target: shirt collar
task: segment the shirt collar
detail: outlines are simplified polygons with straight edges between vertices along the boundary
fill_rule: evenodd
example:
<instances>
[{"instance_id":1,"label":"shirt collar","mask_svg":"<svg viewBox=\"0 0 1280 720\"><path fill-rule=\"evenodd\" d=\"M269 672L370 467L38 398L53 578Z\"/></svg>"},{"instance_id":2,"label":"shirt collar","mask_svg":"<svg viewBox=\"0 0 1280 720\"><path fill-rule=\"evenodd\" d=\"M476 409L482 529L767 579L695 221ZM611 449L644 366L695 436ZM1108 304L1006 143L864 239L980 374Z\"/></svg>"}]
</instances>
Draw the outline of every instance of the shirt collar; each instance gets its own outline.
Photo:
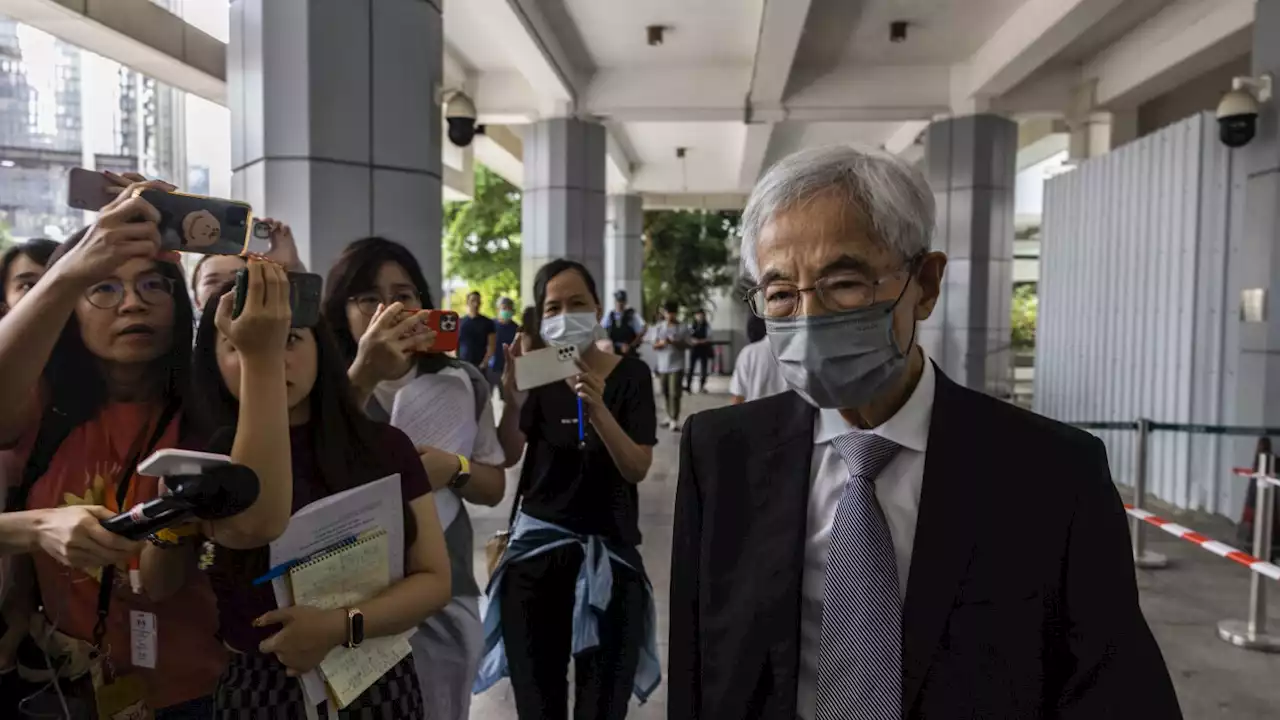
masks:
<instances>
[{"instance_id":1,"label":"shirt collar","mask_svg":"<svg viewBox=\"0 0 1280 720\"><path fill-rule=\"evenodd\" d=\"M815 427L814 444L826 444L841 435L851 432L868 432L879 435L913 451L922 452L926 450L935 392L936 380L934 366L922 347L923 370L920 378L908 399L898 411L880 426L867 430L856 429L835 409L820 409Z\"/></svg>"}]
</instances>

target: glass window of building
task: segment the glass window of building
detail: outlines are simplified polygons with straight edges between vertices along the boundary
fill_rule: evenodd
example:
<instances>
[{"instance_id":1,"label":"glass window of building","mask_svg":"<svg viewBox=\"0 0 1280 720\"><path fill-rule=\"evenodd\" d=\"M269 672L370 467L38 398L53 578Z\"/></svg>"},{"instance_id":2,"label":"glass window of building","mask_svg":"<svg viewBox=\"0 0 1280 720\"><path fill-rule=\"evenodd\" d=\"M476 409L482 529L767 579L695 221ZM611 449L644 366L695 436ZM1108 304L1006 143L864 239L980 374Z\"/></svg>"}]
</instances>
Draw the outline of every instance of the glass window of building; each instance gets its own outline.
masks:
<instances>
[{"instance_id":1,"label":"glass window of building","mask_svg":"<svg viewBox=\"0 0 1280 720\"><path fill-rule=\"evenodd\" d=\"M149 177L164 178L191 192L226 196L230 194L230 118L228 109L159 82L119 63L84 50L43 31L0 15L0 229L17 241L32 237L66 238L92 217L66 206L68 172L72 167L141 172ZM227 0L152 0L224 42L229 31Z\"/></svg>"}]
</instances>

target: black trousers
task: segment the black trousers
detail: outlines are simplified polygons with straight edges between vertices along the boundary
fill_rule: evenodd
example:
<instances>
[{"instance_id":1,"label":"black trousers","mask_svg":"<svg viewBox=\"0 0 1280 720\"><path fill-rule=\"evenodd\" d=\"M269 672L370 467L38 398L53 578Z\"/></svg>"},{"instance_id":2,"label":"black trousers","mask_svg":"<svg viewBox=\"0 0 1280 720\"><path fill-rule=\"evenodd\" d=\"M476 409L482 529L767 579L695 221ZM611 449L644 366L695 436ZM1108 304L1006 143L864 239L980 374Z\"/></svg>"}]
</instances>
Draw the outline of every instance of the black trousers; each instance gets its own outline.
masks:
<instances>
[{"instance_id":1,"label":"black trousers","mask_svg":"<svg viewBox=\"0 0 1280 720\"><path fill-rule=\"evenodd\" d=\"M695 371L699 364L701 368L700 383L700 390L705 389L708 376L709 366L714 356L714 352L712 348L708 347L695 347L690 352L690 358L691 362L687 371L687 377L685 385L686 391L691 393Z\"/></svg>"},{"instance_id":2,"label":"black trousers","mask_svg":"<svg viewBox=\"0 0 1280 720\"><path fill-rule=\"evenodd\" d=\"M581 546L573 545L555 549L530 559L508 565L501 588L501 623L518 717L522 720L565 720L568 716L568 694L567 671L571 651L576 578L584 556ZM612 598L603 616L598 617L599 645L575 657L575 691L574 720L611 720L625 718L644 635L646 606L643 576L629 568L613 562Z\"/></svg>"}]
</instances>

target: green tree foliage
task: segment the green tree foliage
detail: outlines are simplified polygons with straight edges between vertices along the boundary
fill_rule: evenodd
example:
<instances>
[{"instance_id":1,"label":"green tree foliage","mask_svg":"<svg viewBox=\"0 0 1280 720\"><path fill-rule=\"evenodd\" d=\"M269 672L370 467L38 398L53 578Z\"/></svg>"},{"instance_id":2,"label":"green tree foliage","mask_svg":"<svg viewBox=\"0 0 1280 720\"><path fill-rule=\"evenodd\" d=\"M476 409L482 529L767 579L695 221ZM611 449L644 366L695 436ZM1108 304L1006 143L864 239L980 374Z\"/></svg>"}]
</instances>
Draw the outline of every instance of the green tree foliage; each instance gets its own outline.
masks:
<instances>
[{"instance_id":1,"label":"green tree foliage","mask_svg":"<svg viewBox=\"0 0 1280 720\"><path fill-rule=\"evenodd\" d=\"M458 309L469 291L480 291L484 300L484 311L490 314L498 296L520 297L521 271L521 193L519 189L484 166L477 163L475 167L475 187L473 200L446 203L444 208L445 232L443 247L445 277L456 277L467 284L467 288L442 301L444 305Z\"/></svg>"},{"instance_id":2,"label":"green tree foliage","mask_svg":"<svg viewBox=\"0 0 1280 720\"><path fill-rule=\"evenodd\" d=\"M689 309L709 306L713 292L732 286L736 278L732 248L736 245L741 213L734 211L703 212L699 211L663 211L645 212L645 259L642 277L644 312L646 318L652 317L660 305L670 300L676 301L682 308Z\"/></svg>"},{"instance_id":3,"label":"green tree foliage","mask_svg":"<svg viewBox=\"0 0 1280 720\"><path fill-rule=\"evenodd\" d=\"M1038 302L1037 289L1035 283L1023 283L1015 286L1013 293L1012 310L1012 344L1014 348L1035 348L1036 328L1038 312Z\"/></svg>"}]
</instances>

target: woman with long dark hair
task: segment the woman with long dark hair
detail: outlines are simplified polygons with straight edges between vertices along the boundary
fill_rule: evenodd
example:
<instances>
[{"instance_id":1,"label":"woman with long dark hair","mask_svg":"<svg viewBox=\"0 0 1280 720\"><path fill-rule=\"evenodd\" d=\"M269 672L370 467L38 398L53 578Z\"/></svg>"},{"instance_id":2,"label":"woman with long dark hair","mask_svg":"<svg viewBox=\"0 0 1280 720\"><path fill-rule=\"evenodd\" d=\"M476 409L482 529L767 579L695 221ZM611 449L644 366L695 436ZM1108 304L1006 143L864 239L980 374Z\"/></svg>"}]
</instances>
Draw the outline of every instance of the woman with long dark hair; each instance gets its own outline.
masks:
<instances>
[{"instance_id":1,"label":"woman with long dark hair","mask_svg":"<svg viewBox=\"0 0 1280 720\"><path fill-rule=\"evenodd\" d=\"M0 255L0 317L26 295L43 275L53 254L60 245L52 240L37 238L10 247ZM14 671L18 669L19 647L26 643L26 654L30 658L39 652L32 653L29 635L29 602L9 602L8 582L5 587L0 587L0 603L3 603L0 640L0 708L12 694ZM4 507L5 498L11 483L18 483L20 478L19 460L13 450L0 451L0 507ZM0 559L0 577L12 579L14 570L12 558Z\"/></svg>"},{"instance_id":2,"label":"woman with long dark hair","mask_svg":"<svg viewBox=\"0 0 1280 720\"><path fill-rule=\"evenodd\" d=\"M656 412L649 370L641 360L602 352L594 343L604 336L599 321L603 313L594 279L580 263L558 259L540 268L533 283L537 312L534 327L526 327L548 345L578 349L580 374L565 382L557 382L522 393L515 388L514 367L523 353L519 340L509 346L504 382L509 405L521 413L515 443L527 446L507 548L490 581L485 622L485 657L475 690L483 691L509 673L520 718L567 717L567 667L571 654L575 663L575 717L584 720L624 718L633 692L643 703L659 682L652 591L639 552L637 484L647 476L656 442Z\"/></svg>"},{"instance_id":3,"label":"woman with long dark hair","mask_svg":"<svg viewBox=\"0 0 1280 720\"><path fill-rule=\"evenodd\" d=\"M159 213L136 193L147 188L166 190L171 186L155 183L133 183L103 210L96 223L60 246L42 280L0 320L0 433L0 447L16 447L25 460L21 484L9 495L11 511L0 517L0 551L32 553L36 583L49 624L65 635L40 634L62 674L88 671L90 651L102 652L104 679L126 697L132 691L162 720L205 716L210 711L212 690L226 657L217 641L213 597L205 578L187 572L196 559L191 545L172 549L128 541L104 531L99 521L160 494L157 479L134 475L136 464L156 449L178 447L188 436L183 410L189 377L192 315L181 268L173 257L160 252ZM283 394L260 386L259 378L246 376L242 390L256 398L244 406L232 460L255 470L262 484L259 500L241 515L215 524L218 538L232 544L264 545L280 532L279 485L290 482ZM282 349L271 345L279 324L288 325L287 278L260 265L254 270L255 286L285 293L284 316L251 306L238 322L247 362L266 367L280 360ZM141 652L134 653L135 628L130 617L145 619L156 628Z\"/></svg>"},{"instance_id":4,"label":"woman with long dark hair","mask_svg":"<svg viewBox=\"0 0 1280 720\"><path fill-rule=\"evenodd\" d=\"M8 248L0 257L0 299L0 315L13 306L32 289L45 272L52 256L59 246L56 241L40 238L34 238Z\"/></svg>"},{"instance_id":5,"label":"woman with long dark hair","mask_svg":"<svg viewBox=\"0 0 1280 720\"><path fill-rule=\"evenodd\" d=\"M350 244L332 268L326 285L325 316L335 328L338 341L369 415L412 427L422 464L430 479L450 559L453 596L446 608L428 618L410 639L429 717L435 720L466 720L469 716L471 690L480 658L482 635L479 608L480 591L473 574L473 530L465 503L493 506L501 502L505 490L504 453L497 436L488 383L476 367L430 350L435 336L423 330L422 322L432 306L429 287L417 261L403 245L373 236ZM408 406L406 396L419 399Z\"/></svg>"},{"instance_id":6,"label":"woman with long dark hair","mask_svg":"<svg viewBox=\"0 0 1280 720\"><path fill-rule=\"evenodd\" d=\"M285 353L278 387L286 393L292 470L291 505L293 512L314 501L398 473L405 505L405 577L356 609L323 610L302 605L278 609L270 585L253 585L253 579L268 572L268 549L234 550L214 546L209 572L217 598L220 634L231 653L230 665L217 686L215 717L227 720L269 720L305 717L305 703L297 676L316 667L332 649L349 641L353 611L362 615L365 639L400 635L446 604L450 585L448 560L427 477L411 443L401 431L369 419L355 405L345 362L325 319L312 328L291 328L281 343ZM247 397L239 390L246 368L230 313L233 295L206 304L197 335L192 370L200 429L208 434L235 424ZM335 717L365 720L415 720L424 717L413 660L407 657Z\"/></svg>"}]
</instances>

